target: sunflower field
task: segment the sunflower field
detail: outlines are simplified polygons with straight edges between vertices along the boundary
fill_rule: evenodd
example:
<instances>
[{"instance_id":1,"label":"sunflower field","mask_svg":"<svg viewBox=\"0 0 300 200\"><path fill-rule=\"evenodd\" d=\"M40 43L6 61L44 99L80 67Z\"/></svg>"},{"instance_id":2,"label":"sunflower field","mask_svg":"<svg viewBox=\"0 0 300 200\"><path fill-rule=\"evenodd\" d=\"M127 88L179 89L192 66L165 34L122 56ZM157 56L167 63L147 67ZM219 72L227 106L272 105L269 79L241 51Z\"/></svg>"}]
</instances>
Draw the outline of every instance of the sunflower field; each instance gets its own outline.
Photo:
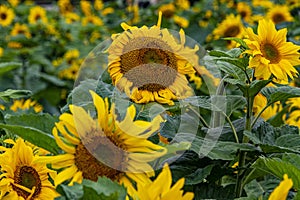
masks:
<instances>
[{"instance_id":1,"label":"sunflower field","mask_svg":"<svg viewBox=\"0 0 300 200\"><path fill-rule=\"evenodd\" d=\"M300 0L173 0L118 0L114 1L96 0L59 0L55 1L11 0L0 0L0 199L7 200L169 200L231 199L240 200L282 200L289 199L300 200L300 65Z\"/></svg>"}]
</instances>

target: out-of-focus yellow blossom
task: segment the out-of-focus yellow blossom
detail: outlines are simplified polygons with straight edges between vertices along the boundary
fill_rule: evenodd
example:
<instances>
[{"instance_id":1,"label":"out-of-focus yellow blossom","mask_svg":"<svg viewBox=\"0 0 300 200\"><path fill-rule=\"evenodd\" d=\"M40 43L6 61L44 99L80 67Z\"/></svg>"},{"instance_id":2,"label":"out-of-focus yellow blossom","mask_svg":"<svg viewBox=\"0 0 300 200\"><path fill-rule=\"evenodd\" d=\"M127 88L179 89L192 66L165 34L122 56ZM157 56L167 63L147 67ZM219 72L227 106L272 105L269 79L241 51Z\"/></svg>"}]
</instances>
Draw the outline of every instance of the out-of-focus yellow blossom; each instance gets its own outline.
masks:
<instances>
[{"instance_id":1,"label":"out-of-focus yellow blossom","mask_svg":"<svg viewBox=\"0 0 300 200\"><path fill-rule=\"evenodd\" d=\"M290 22L294 20L289 11L289 7L285 5L274 5L272 8L271 7L267 13L267 18L271 19L275 24L277 24L283 22Z\"/></svg>"},{"instance_id":2,"label":"out-of-focus yellow blossom","mask_svg":"<svg viewBox=\"0 0 300 200\"><path fill-rule=\"evenodd\" d=\"M35 24L39 21L43 22L45 25L48 21L46 14L46 10L43 7L39 6L35 6L31 8L30 11L28 18L29 25L30 24Z\"/></svg>"},{"instance_id":3,"label":"out-of-focus yellow blossom","mask_svg":"<svg viewBox=\"0 0 300 200\"><path fill-rule=\"evenodd\" d=\"M0 57L2 57L4 53L4 50L1 46L0 48Z\"/></svg>"},{"instance_id":4,"label":"out-of-focus yellow blossom","mask_svg":"<svg viewBox=\"0 0 300 200\"><path fill-rule=\"evenodd\" d=\"M90 2L85 0L81 0L80 3L80 5L81 9L85 16L89 16L92 15L92 6Z\"/></svg>"},{"instance_id":5,"label":"out-of-focus yellow blossom","mask_svg":"<svg viewBox=\"0 0 300 200\"><path fill-rule=\"evenodd\" d=\"M252 0L252 4L254 7L258 7L271 8L275 5L274 4L272 1L268 0Z\"/></svg>"},{"instance_id":6,"label":"out-of-focus yellow blossom","mask_svg":"<svg viewBox=\"0 0 300 200\"><path fill-rule=\"evenodd\" d=\"M252 12L251 8L247 3L243 2L238 2L237 5L237 11L243 20L248 23L252 23L251 16L252 16Z\"/></svg>"},{"instance_id":7,"label":"out-of-focus yellow blossom","mask_svg":"<svg viewBox=\"0 0 300 200\"><path fill-rule=\"evenodd\" d=\"M10 36L16 36L20 34L21 34L28 38L31 38L31 34L28 27L24 24L22 24L16 23L12 29L10 34L12 35Z\"/></svg>"},{"instance_id":8,"label":"out-of-focus yellow blossom","mask_svg":"<svg viewBox=\"0 0 300 200\"><path fill-rule=\"evenodd\" d=\"M176 11L176 8L174 4L172 3L167 4L162 5L158 8L158 12L162 12L163 17L166 18L172 18L174 15Z\"/></svg>"},{"instance_id":9,"label":"out-of-focus yellow blossom","mask_svg":"<svg viewBox=\"0 0 300 200\"><path fill-rule=\"evenodd\" d=\"M187 28L189 26L189 22L186 18L176 15L174 15L173 18L174 22L179 25L179 26L183 28Z\"/></svg>"},{"instance_id":10,"label":"out-of-focus yellow blossom","mask_svg":"<svg viewBox=\"0 0 300 200\"><path fill-rule=\"evenodd\" d=\"M107 16L106 15L114 13L114 8L110 7L106 7L108 8L103 9L101 13L103 16Z\"/></svg>"},{"instance_id":11,"label":"out-of-focus yellow blossom","mask_svg":"<svg viewBox=\"0 0 300 200\"><path fill-rule=\"evenodd\" d=\"M244 35L244 30L245 28L241 20L241 16L240 15L236 16L233 15L235 14L229 14L231 15L227 15L225 19L213 30L214 39L216 40L222 38L231 37L242 38ZM236 46L236 42L229 40L227 43L227 47L230 48L232 48Z\"/></svg>"},{"instance_id":12,"label":"out-of-focus yellow blossom","mask_svg":"<svg viewBox=\"0 0 300 200\"><path fill-rule=\"evenodd\" d=\"M9 4L13 7L15 7L19 5L20 1L21 0L8 0Z\"/></svg>"},{"instance_id":13,"label":"out-of-focus yellow blossom","mask_svg":"<svg viewBox=\"0 0 300 200\"><path fill-rule=\"evenodd\" d=\"M99 17L92 15L84 17L82 19L82 25L84 25L84 26L88 24L89 23L91 23L97 26L102 26L103 24L103 22Z\"/></svg>"},{"instance_id":14,"label":"out-of-focus yellow blossom","mask_svg":"<svg viewBox=\"0 0 300 200\"><path fill-rule=\"evenodd\" d=\"M267 98L263 95L260 92L259 94L255 96L253 105L253 109L254 115L256 115L260 113L264 108L267 104ZM278 101L272 105L265 109L261 115L262 118L266 120L267 120L274 116L279 112L282 110L282 106L280 102Z\"/></svg>"},{"instance_id":15,"label":"out-of-focus yellow blossom","mask_svg":"<svg viewBox=\"0 0 300 200\"><path fill-rule=\"evenodd\" d=\"M189 0L176 0L175 3L178 8L185 10L189 10L190 8L190 4Z\"/></svg>"},{"instance_id":16,"label":"out-of-focus yellow blossom","mask_svg":"<svg viewBox=\"0 0 300 200\"><path fill-rule=\"evenodd\" d=\"M19 99L21 100L14 100L12 105L10 107L11 110L15 112L19 111L18 110L18 109L23 110L28 110L32 108L33 108L33 110L37 113L42 111L43 109L42 105L40 105L37 101L29 99L25 100L23 99Z\"/></svg>"},{"instance_id":17,"label":"out-of-focus yellow blossom","mask_svg":"<svg viewBox=\"0 0 300 200\"><path fill-rule=\"evenodd\" d=\"M58 0L57 4L59 8L59 12L63 15L67 14L71 12L72 12L73 8L72 4L71 4L70 0Z\"/></svg>"},{"instance_id":18,"label":"out-of-focus yellow blossom","mask_svg":"<svg viewBox=\"0 0 300 200\"><path fill-rule=\"evenodd\" d=\"M80 16L75 13L71 12L70 12L66 14L65 15L65 19L67 24L71 24L75 22L80 20Z\"/></svg>"},{"instance_id":19,"label":"out-of-focus yellow blossom","mask_svg":"<svg viewBox=\"0 0 300 200\"><path fill-rule=\"evenodd\" d=\"M8 7L4 5L0 5L0 26L1 26L5 27L10 25L14 19L15 15L13 9L9 8Z\"/></svg>"},{"instance_id":20,"label":"out-of-focus yellow blossom","mask_svg":"<svg viewBox=\"0 0 300 200\"><path fill-rule=\"evenodd\" d=\"M18 49L22 48L22 44L19 42L9 41L11 42L8 42L7 46L10 48L14 49Z\"/></svg>"},{"instance_id":21,"label":"out-of-focus yellow blossom","mask_svg":"<svg viewBox=\"0 0 300 200\"><path fill-rule=\"evenodd\" d=\"M99 10L98 11L103 9L104 5L102 0L95 0L94 2L94 6L95 10Z\"/></svg>"}]
</instances>

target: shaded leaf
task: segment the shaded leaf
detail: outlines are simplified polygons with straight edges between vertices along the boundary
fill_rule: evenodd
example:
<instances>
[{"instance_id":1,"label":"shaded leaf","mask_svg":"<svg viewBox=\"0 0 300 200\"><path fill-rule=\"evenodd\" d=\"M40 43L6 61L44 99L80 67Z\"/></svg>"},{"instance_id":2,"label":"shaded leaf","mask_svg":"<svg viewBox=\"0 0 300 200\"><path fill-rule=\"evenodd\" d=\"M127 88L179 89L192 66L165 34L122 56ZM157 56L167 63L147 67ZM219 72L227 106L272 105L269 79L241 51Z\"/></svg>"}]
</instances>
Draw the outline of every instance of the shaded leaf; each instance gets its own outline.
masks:
<instances>
[{"instance_id":1,"label":"shaded leaf","mask_svg":"<svg viewBox=\"0 0 300 200\"><path fill-rule=\"evenodd\" d=\"M55 140L54 137L42 131L32 127L26 127L18 125L12 125L4 124L0 124L0 128L4 129L7 131L8 131L13 134L17 135L33 144L34 144L52 153L57 154L59 154L58 153L60 149Z\"/></svg>"},{"instance_id":2,"label":"shaded leaf","mask_svg":"<svg viewBox=\"0 0 300 200\"><path fill-rule=\"evenodd\" d=\"M5 63L0 63L0 75L4 74L5 73L13 70L22 66L22 64L21 63L13 62L3 62Z\"/></svg>"}]
</instances>

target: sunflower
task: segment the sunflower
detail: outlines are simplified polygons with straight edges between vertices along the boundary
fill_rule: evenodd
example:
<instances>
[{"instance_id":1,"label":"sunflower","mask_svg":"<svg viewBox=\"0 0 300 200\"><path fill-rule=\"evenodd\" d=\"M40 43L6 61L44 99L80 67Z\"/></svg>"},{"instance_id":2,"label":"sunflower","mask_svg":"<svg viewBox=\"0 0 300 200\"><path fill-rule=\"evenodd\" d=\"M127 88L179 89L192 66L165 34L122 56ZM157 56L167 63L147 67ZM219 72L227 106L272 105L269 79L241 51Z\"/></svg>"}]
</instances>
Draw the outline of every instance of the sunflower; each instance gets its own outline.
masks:
<instances>
[{"instance_id":1,"label":"sunflower","mask_svg":"<svg viewBox=\"0 0 300 200\"><path fill-rule=\"evenodd\" d=\"M73 8L72 4L71 4L70 0L58 0L57 4L59 8L59 12L64 15L69 13L72 12Z\"/></svg>"},{"instance_id":2,"label":"sunflower","mask_svg":"<svg viewBox=\"0 0 300 200\"><path fill-rule=\"evenodd\" d=\"M38 156L33 154L33 149L27 146L21 138L18 138L14 144L12 148L1 147L1 151L5 151L0 156L1 175L0 180L0 199L4 200L19 199L37 199L44 200L53 199L60 195L55 191L54 187L49 180L49 175L53 179L57 173L47 168L45 164L37 162Z\"/></svg>"},{"instance_id":3,"label":"sunflower","mask_svg":"<svg viewBox=\"0 0 300 200\"><path fill-rule=\"evenodd\" d=\"M147 163L160 157L166 153L166 149L151 142L146 139L160 128L161 116L156 117L150 122L134 120L136 113L134 105L128 107L126 115L123 121L117 121L118 116L115 113L114 104L109 108L108 99L104 100L94 92L90 91L98 116L95 120L82 108L72 105L70 106L71 114L65 113L60 116L60 120L52 131L58 145L67 153L62 155L54 156L54 159L47 157L41 158L45 162L52 162L52 168L66 168L58 174L54 180L55 186L67 180L71 179L70 186L75 182L81 182L83 178L97 181L98 176L105 176L113 180L126 182L127 177L136 177L137 173L147 176L154 176L153 168ZM59 137L59 132L63 137Z\"/></svg>"},{"instance_id":4,"label":"sunflower","mask_svg":"<svg viewBox=\"0 0 300 200\"><path fill-rule=\"evenodd\" d=\"M291 188L292 188L293 184L293 183L292 179L288 178L288 175L286 174L283 175L283 179L280 183L273 191L269 197L268 200L283 200L287 199L288 193Z\"/></svg>"},{"instance_id":5,"label":"sunflower","mask_svg":"<svg viewBox=\"0 0 300 200\"><path fill-rule=\"evenodd\" d=\"M286 5L276 5L269 9L269 10L266 15L268 16L266 17L270 19L274 22L273 23L277 24L283 22L289 22L293 21L293 17L291 15L289 11L289 7Z\"/></svg>"},{"instance_id":6,"label":"sunflower","mask_svg":"<svg viewBox=\"0 0 300 200\"><path fill-rule=\"evenodd\" d=\"M185 34L183 30L179 31L180 41L173 37L167 29L160 28L162 14L160 11L158 24L149 28L145 26L139 28L130 26L125 23L120 24L125 31L120 34L116 34L111 37L113 41L108 50L108 71L112 79L113 83L119 90L124 91L135 103L146 103L152 101L156 101L160 103L166 103L170 105L174 104L173 100L187 97L193 94L192 89L188 86L188 82L185 76L187 74L195 74L194 66L198 65L198 57L195 53L199 50L199 46L195 45L194 49L185 46Z\"/></svg>"},{"instance_id":7,"label":"sunflower","mask_svg":"<svg viewBox=\"0 0 300 200\"><path fill-rule=\"evenodd\" d=\"M29 25L30 24L36 24L39 20L46 24L48 21L46 14L46 10L43 7L39 6L35 6L31 8L30 11L28 18Z\"/></svg>"},{"instance_id":8,"label":"sunflower","mask_svg":"<svg viewBox=\"0 0 300 200\"><path fill-rule=\"evenodd\" d=\"M72 80L75 80L77 77L82 61L82 59L78 59L71 62L69 67L60 71L58 75L60 78L64 78Z\"/></svg>"},{"instance_id":9,"label":"sunflower","mask_svg":"<svg viewBox=\"0 0 300 200\"><path fill-rule=\"evenodd\" d=\"M80 20L80 16L75 13L71 12L69 12L65 14L65 20L67 24L71 24L75 22Z\"/></svg>"},{"instance_id":10,"label":"sunflower","mask_svg":"<svg viewBox=\"0 0 300 200\"><path fill-rule=\"evenodd\" d=\"M244 21L248 23L252 23L251 17L252 13L251 7L246 3L244 2L238 2L237 5L237 11L238 13Z\"/></svg>"},{"instance_id":11,"label":"sunflower","mask_svg":"<svg viewBox=\"0 0 300 200\"><path fill-rule=\"evenodd\" d=\"M212 34L213 34L215 40L219 39L220 38L232 37L241 38L244 36L244 28L243 24L241 20L241 16L240 15L236 16L233 15L235 14L229 14L231 15L227 15L225 19L214 29ZM236 42L230 40L229 42L228 40L227 46L228 48L232 48L236 46Z\"/></svg>"},{"instance_id":12,"label":"sunflower","mask_svg":"<svg viewBox=\"0 0 300 200\"><path fill-rule=\"evenodd\" d=\"M12 22L15 16L14 11L10 8L8 8L8 7L4 5L0 5L0 25L4 27L7 26L9 26Z\"/></svg>"},{"instance_id":13,"label":"sunflower","mask_svg":"<svg viewBox=\"0 0 300 200\"><path fill-rule=\"evenodd\" d=\"M272 74L275 79L273 81L284 84L288 83L288 77L292 78L298 74L297 70L293 66L300 65L300 60L299 58L300 54L298 51L300 47L290 42L287 42L286 39L287 29L285 28L277 31L273 22L269 20L260 20L258 25L257 36L250 27L246 29L249 38L244 40L249 48L249 49L244 52L251 55L249 63L249 67L255 70L254 74L256 78L266 80L270 78Z\"/></svg>"},{"instance_id":14,"label":"sunflower","mask_svg":"<svg viewBox=\"0 0 300 200\"><path fill-rule=\"evenodd\" d=\"M22 24L16 23L13 28L11 32L11 36L15 36L21 34L27 37L27 38L31 38L31 36L30 32L28 28L25 24Z\"/></svg>"},{"instance_id":15,"label":"sunflower","mask_svg":"<svg viewBox=\"0 0 300 200\"><path fill-rule=\"evenodd\" d=\"M163 17L166 18L172 18L176 11L176 8L174 4L172 3L168 3L170 4L165 4L160 6L158 9L159 12L162 12Z\"/></svg>"},{"instance_id":16,"label":"sunflower","mask_svg":"<svg viewBox=\"0 0 300 200\"><path fill-rule=\"evenodd\" d=\"M16 112L19 110L17 109L23 110L27 110L32 109L37 113L42 111L43 109L42 105L38 104L37 102L30 99L24 100L25 99L22 99L18 100L14 100L14 101L10 108L12 111Z\"/></svg>"},{"instance_id":17,"label":"sunflower","mask_svg":"<svg viewBox=\"0 0 300 200\"><path fill-rule=\"evenodd\" d=\"M141 180L136 181L137 185L136 189L132 186L133 187L128 187L128 192L131 197L135 200L141 199L144 200L153 200L151 199L160 200L167 200L171 199L182 200L191 200L194 198L194 194L191 192L187 192L183 195L184 191L182 189L185 181L183 177L179 180L172 186L172 175L168 165L166 164L165 164L161 172L154 181L148 178L147 177Z\"/></svg>"},{"instance_id":18,"label":"sunflower","mask_svg":"<svg viewBox=\"0 0 300 200\"><path fill-rule=\"evenodd\" d=\"M68 50L66 53L65 51L64 58L68 64L72 64L75 60L79 58L80 54L79 50L77 49L70 49L72 50Z\"/></svg>"}]
</instances>

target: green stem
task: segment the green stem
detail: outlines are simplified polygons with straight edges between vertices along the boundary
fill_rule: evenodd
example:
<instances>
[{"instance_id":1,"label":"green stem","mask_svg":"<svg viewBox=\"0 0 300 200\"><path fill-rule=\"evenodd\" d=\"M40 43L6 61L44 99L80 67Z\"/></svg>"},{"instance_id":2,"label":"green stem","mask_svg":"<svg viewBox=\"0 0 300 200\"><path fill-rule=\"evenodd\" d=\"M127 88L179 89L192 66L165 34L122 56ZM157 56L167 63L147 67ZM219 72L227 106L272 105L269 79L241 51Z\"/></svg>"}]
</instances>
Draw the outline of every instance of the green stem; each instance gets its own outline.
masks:
<instances>
[{"instance_id":1,"label":"green stem","mask_svg":"<svg viewBox=\"0 0 300 200\"><path fill-rule=\"evenodd\" d=\"M229 125L231 128L233 132L236 142L239 143L239 141L237 133L235 128L233 124L232 123L232 122L228 116L224 113L223 113L226 118L226 120L229 124Z\"/></svg>"},{"instance_id":2,"label":"green stem","mask_svg":"<svg viewBox=\"0 0 300 200\"><path fill-rule=\"evenodd\" d=\"M271 105L272 105L272 103L268 103L258 114L253 121L251 125L251 127L253 127L259 118L266 109Z\"/></svg>"},{"instance_id":3,"label":"green stem","mask_svg":"<svg viewBox=\"0 0 300 200\"><path fill-rule=\"evenodd\" d=\"M239 169L240 169L238 173L237 178L235 190L236 197L238 198L242 196L243 188L244 173L245 169L244 168L246 161L246 156L247 152L243 151L239 151ZM252 97L247 94L246 96L247 100L247 110L246 117L245 130L251 131L251 126L252 112L254 97ZM244 135L243 138L243 143L247 143L249 142L249 138L248 137Z\"/></svg>"},{"instance_id":4,"label":"green stem","mask_svg":"<svg viewBox=\"0 0 300 200\"><path fill-rule=\"evenodd\" d=\"M206 121L205 120L199 113L200 112L197 112L194 108L190 106L189 109L195 113L200 120L204 127L209 128L210 128Z\"/></svg>"}]
</instances>

